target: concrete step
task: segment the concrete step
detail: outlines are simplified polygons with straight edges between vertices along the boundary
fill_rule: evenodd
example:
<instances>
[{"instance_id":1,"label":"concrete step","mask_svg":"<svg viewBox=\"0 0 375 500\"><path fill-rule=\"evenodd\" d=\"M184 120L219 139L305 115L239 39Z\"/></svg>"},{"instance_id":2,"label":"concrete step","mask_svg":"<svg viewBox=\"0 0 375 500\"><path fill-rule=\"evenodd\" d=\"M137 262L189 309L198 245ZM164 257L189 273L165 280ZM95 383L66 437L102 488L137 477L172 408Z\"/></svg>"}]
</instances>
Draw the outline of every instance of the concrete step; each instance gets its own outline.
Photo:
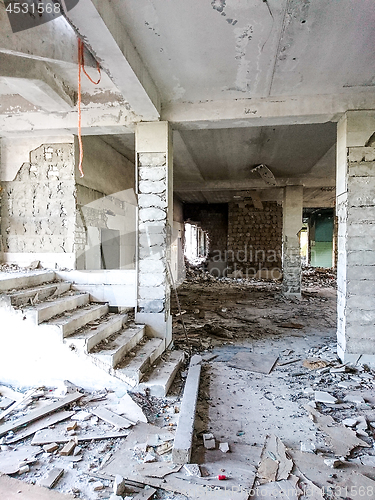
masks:
<instances>
[{"instance_id":1,"label":"concrete step","mask_svg":"<svg viewBox=\"0 0 375 500\"><path fill-rule=\"evenodd\" d=\"M90 298L89 294L72 293L72 294L67 295L53 301L49 301L24 309L24 313L26 317L32 320L35 324L39 324L67 311L73 310L79 307L81 307L89 303Z\"/></svg>"},{"instance_id":2,"label":"concrete step","mask_svg":"<svg viewBox=\"0 0 375 500\"><path fill-rule=\"evenodd\" d=\"M144 344L137 347L131 352L132 356L128 355L118 366L115 370L111 371L112 374L132 387L138 386L144 374L147 370L162 354L165 348L165 340L157 338L153 338L146 341Z\"/></svg>"},{"instance_id":3,"label":"concrete step","mask_svg":"<svg viewBox=\"0 0 375 500\"><path fill-rule=\"evenodd\" d=\"M158 397L165 397L178 371L182 365L185 359L185 355L183 351L179 351L168 351L160 358L156 366L151 369L145 376L138 388L139 391L143 391L147 390L148 394Z\"/></svg>"},{"instance_id":4,"label":"concrete step","mask_svg":"<svg viewBox=\"0 0 375 500\"><path fill-rule=\"evenodd\" d=\"M31 301L33 303L42 301L52 296L56 296L57 297L65 293L70 290L71 284L66 282L56 282L45 285L40 285L36 287L29 288L22 290L13 292L6 294L10 297L11 305L17 307L27 305Z\"/></svg>"},{"instance_id":5,"label":"concrete step","mask_svg":"<svg viewBox=\"0 0 375 500\"><path fill-rule=\"evenodd\" d=\"M81 350L87 353L91 351L95 346L115 333L121 330L128 319L128 314L110 314L103 318L99 325L92 326L88 325L88 327L78 332L73 333L69 338L69 342L74 345L79 350Z\"/></svg>"},{"instance_id":6,"label":"concrete step","mask_svg":"<svg viewBox=\"0 0 375 500\"><path fill-rule=\"evenodd\" d=\"M95 348L95 353L92 354L98 361L100 365L108 365L115 368L126 354L136 347L145 335L145 327L142 325L133 325L113 335L109 338L99 344Z\"/></svg>"},{"instance_id":7,"label":"concrete step","mask_svg":"<svg viewBox=\"0 0 375 500\"><path fill-rule=\"evenodd\" d=\"M0 293L2 293L17 289L27 288L40 285L44 283L50 282L55 280L55 271L38 271L31 273L5 273L0 275Z\"/></svg>"},{"instance_id":8,"label":"concrete step","mask_svg":"<svg viewBox=\"0 0 375 500\"><path fill-rule=\"evenodd\" d=\"M63 338L67 337L77 330L88 324L90 322L98 319L107 314L109 310L108 304L99 304L95 303L87 304L86 302L85 306L75 311L70 312L68 311L63 317L53 318L44 324L47 326L57 326L61 332Z\"/></svg>"}]
</instances>

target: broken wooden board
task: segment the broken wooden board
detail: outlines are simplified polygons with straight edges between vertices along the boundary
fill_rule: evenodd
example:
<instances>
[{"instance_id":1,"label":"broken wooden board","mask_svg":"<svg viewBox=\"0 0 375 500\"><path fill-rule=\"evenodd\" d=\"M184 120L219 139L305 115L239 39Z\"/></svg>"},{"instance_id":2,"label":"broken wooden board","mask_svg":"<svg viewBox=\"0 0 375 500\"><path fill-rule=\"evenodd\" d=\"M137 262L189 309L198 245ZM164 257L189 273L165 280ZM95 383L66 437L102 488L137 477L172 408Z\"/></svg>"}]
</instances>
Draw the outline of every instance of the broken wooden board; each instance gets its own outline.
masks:
<instances>
[{"instance_id":1,"label":"broken wooden board","mask_svg":"<svg viewBox=\"0 0 375 500\"><path fill-rule=\"evenodd\" d=\"M6 441L7 444L12 444L32 435L41 430L45 428L65 420L71 417L75 412L73 411L63 411L53 415L43 418L27 426L26 429L19 432L17 434L14 438Z\"/></svg>"},{"instance_id":2,"label":"broken wooden board","mask_svg":"<svg viewBox=\"0 0 375 500\"><path fill-rule=\"evenodd\" d=\"M51 443L65 443L70 441L71 437L67 435L63 432L59 430L55 429L45 429L47 430L42 430L36 433L31 443L33 445L43 445ZM94 432L88 432L84 434L76 434L73 438L77 438L78 442L94 440L110 439L115 438L123 438L128 436L129 432L127 431L111 431L101 434Z\"/></svg>"},{"instance_id":3,"label":"broken wooden board","mask_svg":"<svg viewBox=\"0 0 375 500\"><path fill-rule=\"evenodd\" d=\"M218 495L225 492L225 488L234 490L233 494L231 493L231 500L247 500L251 487L245 490L238 491L238 481L231 477L228 481L221 481L209 479L197 478L190 476L182 476L178 473L172 473L167 475L163 478L150 477L139 473L137 469L139 465L134 456L134 448L138 443L148 442L148 437L154 434L162 435L166 434L166 430L150 424L139 423L131 432L119 449L100 471L106 476L114 477L118 474L122 476L126 481L131 481L132 483L148 485L154 488L160 488L172 492L178 492L193 500L207 500L208 495L217 493ZM233 462L233 473L238 469L239 463ZM216 463L210 463L211 468L216 469ZM213 488L222 488L215 493ZM173 463L168 463L169 467L173 467ZM229 469L225 468L227 472L229 477ZM245 467L242 462L241 467Z\"/></svg>"},{"instance_id":4,"label":"broken wooden board","mask_svg":"<svg viewBox=\"0 0 375 500\"><path fill-rule=\"evenodd\" d=\"M257 474L261 484L283 480L287 480L293 467L293 462L287 455L287 449L280 439L276 435L266 436L265 444L262 452L260 465Z\"/></svg>"},{"instance_id":5,"label":"broken wooden board","mask_svg":"<svg viewBox=\"0 0 375 500\"><path fill-rule=\"evenodd\" d=\"M282 328L295 329L303 329L304 327L305 326L299 323L290 322L286 322L284 323L279 323L278 326Z\"/></svg>"},{"instance_id":6,"label":"broken wooden board","mask_svg":"<svg viewBox=\"0 0 375 500\"><path fill-rule=\"evenodd\" d=\"M226 364L231 367L243 370L251 371L259 373L268 374L271 372L278 359L278 356L267 356L260 354L248 352L240 352L232 358Z\"/></svg>"},{"instance_id":7,"label":"broken wooden board","mask_svg":"<svg viewBox=\"0 0 375 500\"><path fill-rule=\"evenodd\" d=\"M336 456L348 456L352 449L358 447L372 447L364 441L358 438L353 430L336 423L333 418L328 415L324 415L309 405L307 404L303 407L313 416L313 420L317 427L329 437L330 445L332 446L332 450Z\"/></svg>"},{"instance_id":8,"label":"broken wooden board","mask_svg":"<svg viewBox=\"0 0 375 500\"><path fill-rule=\"evenodd\" d=\"M12 474L17 473L20 467L20 463L25 462L34 462L37 455L43 451L40 447L37 448L32 446L22 446L21 448L7 451L8 452L0 452L0 473L7 474Z\"/></svg>"},{"instance_id":9,"label":"broken wooden board","mask_svg":"<svg viewBox=\"0 0 375 500\"><path fill-rule=\"evenodd\" d=\"M5 500L74 500L74 496L60 493L40 486L35 486L19 480L11 478L5 475L0 475L0 498Z\"/></svg>"},{"instance_id":10,"label":"broken wooden board","mask_svg":"<svg viewBox=\"0 0 375 500\"><path fill-rule=\"evenodd\" d=\"M115 427L119 429L128 428L135 424L125 418L120 416L108 409L103 407L99 407L92 410L91 409L92 413L104 421Z\"/></svg>"},{"instance_id":11,"label":"broken wooden board","mask_svg":"<svg viewBox=\"0 0 375 500\"><path fill-rule=\"evenodd\" d=\"M4 424L0 426L0 437L6 434L10 431L14 431L49 414L54 412L62 408L67 405L80 399L84 395L77 392L68 395L64 398L56 402L39 409L30 412L25 416L11 422Z\"/></svg>"}]
</instances>

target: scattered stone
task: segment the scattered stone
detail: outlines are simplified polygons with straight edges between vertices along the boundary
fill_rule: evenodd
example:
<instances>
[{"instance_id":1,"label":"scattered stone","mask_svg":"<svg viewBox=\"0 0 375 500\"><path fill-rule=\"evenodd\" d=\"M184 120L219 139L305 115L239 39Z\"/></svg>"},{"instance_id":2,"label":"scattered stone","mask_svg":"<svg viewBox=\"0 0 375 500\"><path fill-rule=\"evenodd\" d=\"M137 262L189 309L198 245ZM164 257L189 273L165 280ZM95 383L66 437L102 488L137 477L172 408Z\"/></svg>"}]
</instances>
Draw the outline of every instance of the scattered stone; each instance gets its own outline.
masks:
<instances>
[{"instance_id":1,"label":"scattered stone","mask_svg":"<svg viewBox=\"0 0 375 500\"><path fill-rule=\"evenodd\" d=\"M353 418L347 418L342 421L342 424L347 427L354 427L357 423L358 420Z\"/></svg>"},{"instance_id":2,"label":"scattered stone","mask_svg":"<svg viewBox=\"0 0 375 500\"><path fill-rule=\"evenodd\" d=\"M334 404L337 403L337 399L328 393L323 391L315 391L315 401L318 402L330 404Z\"/></svg>"},{"instance_id":3,"label":"scattered stone","mask_svg":"<svg viewBox=\"0 0 375 500\"><path fill-rule=\"evenodd\" d=\"M78 425L77 421L73 421L67 425L67 431L75 431L77 429Z\"/></svg>"},{"instance_id":4,"label":"scattered stone","mask_svg":"<svg viewBox=\"0 0 375 500\"><path fill-rule=\"evenodd\" d=\"M66 444L65 445L60 452L60 455L65 456L70 456L73 451L76 445L76 443L73 439L72 441L70 441Z\"/></svg>"},{"instance_id":5,"label":"scattered stone","mask_svg":"<svg viewBox=\"0 0 375 500\"><path fill-rule=\"evenodd\" d=\"M89 420L92 416L92 414L88 412L84 411L80 411L71 417L73 421L79 421L81 422Z\"/></svg>"},{"instance_id":6,"label":"scattered stone","mask_svg":"<svg viewBox=\"0 0 375 500\"><path fill-rule=\"evenodd\" d=\"M310 387L307 387L303 389L303 392L304 394L309 396L314 394L315 393L314 389Z\"/></svg>"},{"instance_id":7,"label":"scattered stone","mask_svg":"<svg viewBox=\"0 0 375 500\"><path fill-rule=\"evenodd\" d=\"M145 456L144 461L144 463L149 463L156 462L157 460L155 456L150 453L149 453Z\"/></svg>"},{"instance_id":8,"label":"scattered stone","mask_svg":"<svg viewBox=\"0 0 375 500\"><path fill-rule=\"evenodd\" d=\"M364 404L365 402L365 401L362 396L351 394L353 395L349 395L345 396L344 401L354 403L358 405L360 404Z\"/></svg>"},{"instance_id":9,"label":"scattered stone","mask_svg":"<svg viewBox=\"0 0 375 500\"><path fill-rule=\"evenodd\" d=\"M328 467L335 468L339 467L342 463L341 460L335 459L324 459L324 462Z\"/></svg>"},{"instance_id":10,"label":"scattered stone","mask_svg":"<svg viewBox=\"0 0 375 500\"><path fill-rule=\"evenodd\" d=\"M113 491L115 496L116 495L121 496L125 491L126 485L124 479L121 475L116 475L115 478L113 486Z\"/></svg>"},{"instance_id":11,"label":"scattered stone","mask_svg":"<svg viewBox=\"0 0 375 500\"><path fill-rule=\"evenodd\" d=\"M229 445L226 441L225 443L220 443L219 446L220 451L222 451L224 453L228 453L230 450Z\"/></svg>"},{"instance_id":12,"label":"scattered stone","mask_svg":"<svg viewBox=\"0 0 375 500\"><path fill-rule=\"evenodd\" d=\"M58 449L59 447L60 446L56 443L51 443L43 446L44 451L47 453L52 453Z\"/></svg>"},{"instance_id":13,"label":"scattered stone","mask_svg":"<svg viewBox=\"0 0 375 500\"><path fill-rule=\"evenodd\" d=\"M20 467L18 473L21 475L25 473L27 473L31 470L30 469L29 465L24 465Z\"/></svg>"},{"instance_id":14,"label":"scattered stone","mask_svg":"<svg viewBox=\"0 0 375 500\"><path fill-rule=\"evenodd\" d=\"M203 433L203 437L204 447L207 449L215 449L216 445L215 439L213 435L214 434L208 433L204 434Z\"/></svg>"},{"instance_id":15,"label":"scattered stone","mask_svg":"<svg viewBox=\"0 0 375 500\"><path fill-rule=\"evenodd\" d=\"M93 486L93 490L95 491L99 491L104 489L105 488L104 484L99 481L95 482L94 482L92 486Z\"/></svg>"},{"instance_id":16,"label":"scattered stone","mask_svg":"<svg viewBox=\"0 0 375 500\"><path fill-rule=\"evenodd\" d=\"M302 452L315 453L316 449L316 446L314 442L309 441L307 442L301 442L300 444L301 450Z\"/></svg>"},{"instance_id":17,"label":"scattered stone","mask_svg":"<svg viewBox=\"0 0 375 500\"><path fill-rule=\"evenodd\" d=\"M189 476L201 477L202 475L200 467L198 464L185 464L184 467L185 470Z\"/></svg>"}]
</instances>

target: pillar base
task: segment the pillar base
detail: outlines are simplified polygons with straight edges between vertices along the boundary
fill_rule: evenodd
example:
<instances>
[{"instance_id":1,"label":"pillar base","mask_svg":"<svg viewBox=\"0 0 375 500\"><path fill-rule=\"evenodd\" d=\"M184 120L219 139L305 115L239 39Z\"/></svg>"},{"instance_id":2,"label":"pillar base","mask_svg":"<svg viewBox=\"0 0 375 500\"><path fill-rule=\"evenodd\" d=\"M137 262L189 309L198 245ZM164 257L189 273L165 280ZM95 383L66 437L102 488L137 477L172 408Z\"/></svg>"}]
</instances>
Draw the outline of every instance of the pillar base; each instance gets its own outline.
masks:
<instances>
[{"instance_id":1,"label":"pillar base","mask_svg":"<svg viewBox=\"0 0 375 500\"><path fill-rule=\"evenodd\" d=\"M340 359L342 363L349 363L353 365L367 365L374 370L375 366L375 354L354 354L345 352L338 344L337 350L337 354Z\"/></svg>"},{"instance_id":2,"label":"pillar base","mask_svg":"<svg viewBox=\"0 0 375 500\"><path fill-rule=\"evenodd\" d=\"M160 338L165 340L165 347L166 349L170 347L172 343L172 316L168 315L167 320L165 317L165 313L135 313L135 323L146 324L146 332L149 337L155 337Z\"/></svg>"}]
</instances>

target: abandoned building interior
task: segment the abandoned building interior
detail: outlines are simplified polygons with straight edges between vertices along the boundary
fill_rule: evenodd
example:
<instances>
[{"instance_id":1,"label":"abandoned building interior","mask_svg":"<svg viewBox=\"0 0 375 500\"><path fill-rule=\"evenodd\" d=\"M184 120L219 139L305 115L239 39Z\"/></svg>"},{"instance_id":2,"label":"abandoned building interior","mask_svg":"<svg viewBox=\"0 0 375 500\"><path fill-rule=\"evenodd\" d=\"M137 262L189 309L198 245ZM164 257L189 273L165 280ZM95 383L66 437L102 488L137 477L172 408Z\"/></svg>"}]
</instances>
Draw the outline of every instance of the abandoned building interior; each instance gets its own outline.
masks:
<instances>
[{"instance_id":1,"label":"abandoned building interior","mask_svg":"<svg viewBox=\"0 0 375 500\"><path fill-rule=\"evenodd\" d=\"M375 7L369 0L29 0L0 1L0 500L145 499L309 500L375 498Z\"/></svg>"}]
</instances>

